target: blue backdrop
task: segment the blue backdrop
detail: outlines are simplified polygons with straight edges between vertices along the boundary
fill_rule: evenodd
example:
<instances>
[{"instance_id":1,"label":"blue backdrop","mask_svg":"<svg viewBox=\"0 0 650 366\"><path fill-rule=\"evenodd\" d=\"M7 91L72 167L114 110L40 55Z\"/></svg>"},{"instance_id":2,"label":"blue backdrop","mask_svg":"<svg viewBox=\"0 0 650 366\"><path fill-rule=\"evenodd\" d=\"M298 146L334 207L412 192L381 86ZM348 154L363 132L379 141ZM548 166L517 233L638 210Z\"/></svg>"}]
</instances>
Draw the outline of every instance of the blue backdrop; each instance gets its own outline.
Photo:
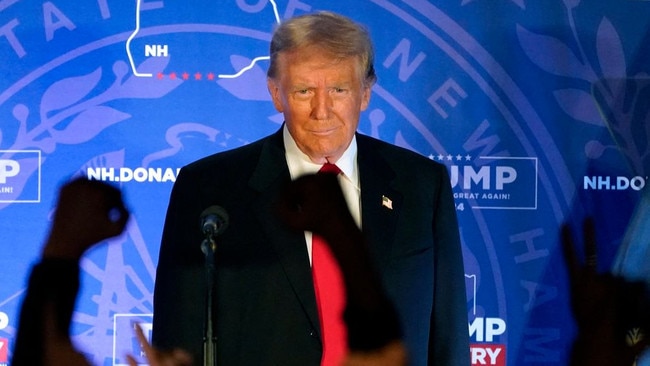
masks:
<instances>
[{"instance_id":1,"label":"blue backdrop","mask_svg":"<svg viewBox=\"0 0 650 366\"><path fill-rule=\"evenodd\" d=\"M0 366L9 358L27 275L42 246L58 186L74 174L111 182L123 188L133 216L125 235L90 253L83 261L83 289L74 318L74 339L96 365L121 365L126 352L140 352L130 330L133 319L151 323L152 295L159 242L169 193L180 167L203 156L243 145L277 130L282 122L267 93L265 76L269 42L274 25L295 14L324 9L339 12L367 25L376 44L378 81L369 108L362 116L359 131L410 149L446 165L451 174L464 252L473 365L565 364L575 328L570 316L566 271L558 241L558 228L567 221L576 227L587 214L596 217L601 270L610 269L621 246L634 259L638 235L625 232L647 182L650 165L649 126L650 2L635 0L457 0L435 1L413 0L147 0L133 1L94 0L72 1L0 0L0 223ZM648 227L638 223L630 229Z\"/></svg>"}]
</instances>

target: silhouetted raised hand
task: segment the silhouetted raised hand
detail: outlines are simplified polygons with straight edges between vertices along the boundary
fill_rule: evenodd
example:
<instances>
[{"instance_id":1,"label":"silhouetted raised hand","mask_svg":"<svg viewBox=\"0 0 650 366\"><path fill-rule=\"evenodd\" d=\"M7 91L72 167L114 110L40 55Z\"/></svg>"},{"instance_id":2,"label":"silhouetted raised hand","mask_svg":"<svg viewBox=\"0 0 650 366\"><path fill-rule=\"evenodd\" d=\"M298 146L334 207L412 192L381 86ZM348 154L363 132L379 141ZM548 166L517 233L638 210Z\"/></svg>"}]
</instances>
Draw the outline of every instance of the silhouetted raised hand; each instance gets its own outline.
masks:
<instances>
[{"instance_id":1,"label":"silhouetted raised hand","mask_svg":"<svg viewBox=\"0 0 650 366\"><path fill-rule=\"evenodd\" d=\"M583 225L584 248L585 258L584 263L579 259L571 232L567 225L563 226L561 233L564 253L569 272L571 291L571 303L573 314L578 326L578 335L573 345L570 363L574 366L620 365L624 366L633 365L640 353L650 345L650 302L647 288L643 283L631 282L608 273L597 273L597 254L594 221L588 218Z\"/></svg>"},{"instance_id":2,"label":"silhouetted raised hand","mask_svg":"<svg viewBox=\"0 0 650 366\"><path fill-rule=\"evenodd\" d=\"M348 328L348 336L350 352L344 361L344 366L394 366L407 365L407 353L400 340L401 332L396 313L392 305L386 296L372 264L362 233L351 216L336 177L330 174L318 174L300 177L290 184L279 203L279 210L286 223L295 230L307 230L319 235L325 239L340 266L346 287L347 304L344 318Z\"/></svg>"}]
</instances>

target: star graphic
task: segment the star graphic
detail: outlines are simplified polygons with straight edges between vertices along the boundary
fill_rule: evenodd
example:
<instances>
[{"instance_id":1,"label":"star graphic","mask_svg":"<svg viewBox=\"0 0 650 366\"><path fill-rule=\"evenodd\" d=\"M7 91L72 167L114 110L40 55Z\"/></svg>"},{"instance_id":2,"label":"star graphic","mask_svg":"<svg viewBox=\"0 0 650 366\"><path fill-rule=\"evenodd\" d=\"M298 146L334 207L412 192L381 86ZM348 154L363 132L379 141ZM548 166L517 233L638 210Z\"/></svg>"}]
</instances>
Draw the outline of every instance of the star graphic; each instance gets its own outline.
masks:
<instances>
[{"instance_id":1,"label":"star graphic","mask_svg":"<svg viewBox=\"0 0 650 366\"><path fill-rule=\"evenodd\" d=\"M212 80L210 81L214 80L215 76L211 71L207 76L208 80Z\"/></svg>"},{"instance_id":2,"label":"star graphic","mask_svg":"<svg viewBox=\"0 0 650 366\"><path fill-rule=\"evenodd\" d=\"M453 156L451 155L447 155L447 159L448 161L452 161L453 160Z\"/></svg>"},{"instance_id":3,"label":"star graphic","mask_svg":"<svg viewBox=\"0 0 650 366\"><path fill-rule=\"evenodd\" d=\"M163 79L164 78L164 74L162 72L158 72L157 74L157 78L159 79Z\"/></svg>"},{"instance_id":4,"label":"star graphic","mask_svg":"<svg viewBox=\"0 0 650 366\"><path fill-rule=\"evenodd\" d=\"M177 78L177 74L175 72L171 72L169 75L170 79L175 80Z\"/></svg>"},{"instance_id":5,"label":"star graphic","mask_svg":"<svg viewBox=\"0 0 650 366\"><path fill-rule=\"evenodd\" d=\"M194 74L195 81L196 80L201 80L202 78L202 74L198 72Z\"/></svg>"},{"instance_id":6,"label":"star graphic","mask_svg":"<svg viewBox=\"0 0 650 366\"><path fill-rule=\"evenodd\" d=\"M463 158L459 153L456 157L457 162L458 161L462 161L462 157Z\"/></svg>"},{"instance_id":7,"label":"star graphic","mask_svg":"<svg viewBox=\"0 0 650 366\"><path fill-rule=\"evenodd\" d=\"M182 78L185 80L188 80L190 76L187 72L185 72L182 74Z\"/></svg>"},{"instance_id":8,"label":"star graphic","mask_svg":"<svg viewBox=\"0 0 650 366\"><path fill-rule=\"evenodd\" d=\"M444 156L441 154L440 153L437 157L437 158L439 161L443 161L444 160Z\"/></svg>"},{"instance_id":9,"label":"star graphic","mask_svg":"<svg viewBox=\"0 0 650 366\"><path fill-rule=\"evenodd\" d=\"M465 156L465 160L467 161L471 161L471 157L469 154Z\"/></svg>"}]
</instances>

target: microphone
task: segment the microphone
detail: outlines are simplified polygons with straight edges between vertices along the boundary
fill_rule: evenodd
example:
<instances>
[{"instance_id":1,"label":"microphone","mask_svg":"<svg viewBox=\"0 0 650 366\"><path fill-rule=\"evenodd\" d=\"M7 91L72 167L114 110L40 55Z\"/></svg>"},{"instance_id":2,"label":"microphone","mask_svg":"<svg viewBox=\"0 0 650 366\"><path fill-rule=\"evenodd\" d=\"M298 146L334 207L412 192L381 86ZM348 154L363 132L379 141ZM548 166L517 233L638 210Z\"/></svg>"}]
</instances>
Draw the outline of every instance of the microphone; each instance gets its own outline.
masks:
<instances>
[{"instance_id":1,"label":"microphone","mask_svg":"<svg viewBox=\"0 0 650 366\"><path fill-rule=\"evenodd\" d=\"M224 232L228 225L229 221L229 216L224 208L214 205L207 208L200 214L201 230L205 237L201 245L201 250L205 256L206 289L205 316L203 346L203 351L204 365L216 365L216 341L213 318L213 294L215 291L215 278L217 274L216 267L216 256L217 246L215 237Z\"/></svg>"},{"instance_id":2,"label":"microphone","mask_svg":"<svg viewBox=\"0 0 650 366\"><path fill-rule=\"evenodd\" d=\"M202 212L200 216L201 220L201 229L203 234L205 235L206 239L213 240L217 236L223 233L227 227L229 222L229 216L224 208L214 205L207 208Z\"/></svg>"}]
</instances>

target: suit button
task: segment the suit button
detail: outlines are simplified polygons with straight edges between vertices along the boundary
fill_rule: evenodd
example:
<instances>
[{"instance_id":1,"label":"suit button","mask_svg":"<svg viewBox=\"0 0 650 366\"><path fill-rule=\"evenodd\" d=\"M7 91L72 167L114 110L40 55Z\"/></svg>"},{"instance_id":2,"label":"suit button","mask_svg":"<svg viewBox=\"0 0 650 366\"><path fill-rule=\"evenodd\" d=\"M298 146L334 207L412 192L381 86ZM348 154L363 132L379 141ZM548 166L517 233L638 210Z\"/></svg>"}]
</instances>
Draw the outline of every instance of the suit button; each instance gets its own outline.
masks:
<instances>
[{"instance_id":1,"label":"suit button","mask_svg":"<svg viewBox=\"0 0 650 366\"><path fill-rule=\"evenodd\" d=\"M312 330L309 331L309 335L314 338L317 338L318 337L316 331L312 329Z\"/></svg>"}]
</instances>

